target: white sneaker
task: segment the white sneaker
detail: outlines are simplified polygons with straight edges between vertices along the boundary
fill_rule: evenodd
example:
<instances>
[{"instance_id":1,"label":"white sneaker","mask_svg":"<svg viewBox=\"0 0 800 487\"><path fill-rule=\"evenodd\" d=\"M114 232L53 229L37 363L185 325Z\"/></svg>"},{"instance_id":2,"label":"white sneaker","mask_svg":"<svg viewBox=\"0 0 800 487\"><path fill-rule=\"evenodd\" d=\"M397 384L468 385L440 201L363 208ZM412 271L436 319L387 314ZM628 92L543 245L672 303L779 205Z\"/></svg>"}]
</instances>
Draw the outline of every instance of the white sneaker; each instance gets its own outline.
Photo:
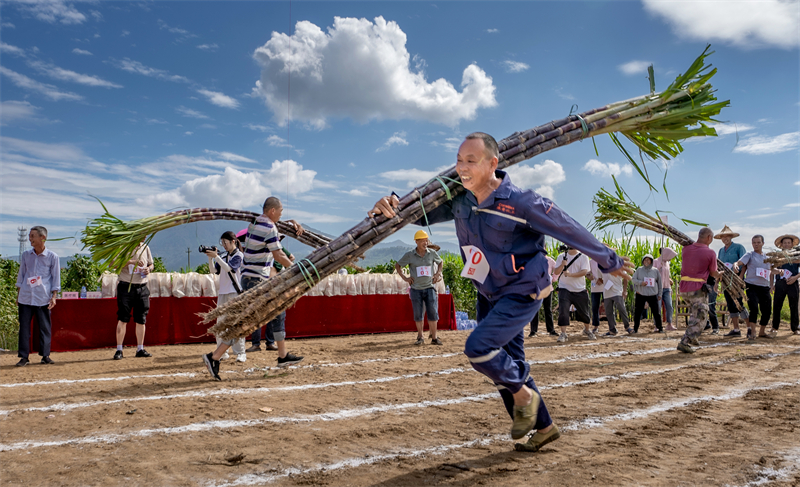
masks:
<instances>
[{"instance_id":1,"label":"white sneaker","mask_svg":"<svg viewBox=\"0 0 800 487\"><path fill-rule=\"evenodd\" d=\"M583 334L588 338L591 340L595 340L597 339L595 335L592 330L586 329L584 329Z\"/></svg>"},{"instance_id":2,"label":"white sneaker","mask_svg":"<svg viewBox=\"0 0 800 487\"><path fill-rule=\"evenodd\" d=\"M242 353L237 355L236 360L237 362L241 362L242 363L246 362L246 354L244 353Z\"/></svg>"},{"instance_id":3,"label":"white sneaker","mask_svg":"<svg viewBox=\"0 0 800 487\"><path fill-rule=\"evenodd\" d=\"M229 356L228 352L226 352L221 356L220 360L225 360L229 358Z\"/></svg>"},{"instance_id":4,"label":"white sneaker","mask_svg":"<svg viewBox=\"0 0 800 487\"><path fill-rule=\"evenodd\" d=\"M566 333L562 332L557 339L558 344L559 343L563 343L567 341L568 341L568 337Z\"/></svg>"}]
</instances>

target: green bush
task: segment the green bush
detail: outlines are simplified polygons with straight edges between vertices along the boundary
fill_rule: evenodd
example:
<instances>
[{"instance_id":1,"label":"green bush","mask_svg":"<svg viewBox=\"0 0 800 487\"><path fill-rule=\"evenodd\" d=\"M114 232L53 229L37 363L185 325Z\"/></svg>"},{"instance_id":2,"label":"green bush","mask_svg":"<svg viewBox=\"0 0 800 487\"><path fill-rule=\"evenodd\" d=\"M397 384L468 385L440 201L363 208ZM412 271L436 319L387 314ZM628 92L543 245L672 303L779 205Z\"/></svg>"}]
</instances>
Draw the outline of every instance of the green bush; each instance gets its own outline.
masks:
<instances>
[{"instance_id":1,"label":"green bush","mask_svg":"<svg viewBox=\"0 0 800 487\"><path fill-rule=\"evenodd\" d=\"M154 267L153 272L158 273L164 273L168 272L166 268L162 258L160 257L155 257L154 260Z\"/></svg>"},{"instance_id":2,"label":"green bush","mask_svg":"<svg viewBox=\"0 0 800 487\"><path fill-rule=\"evenodd\" d=\"M16 281L19 268L19 264L13 260L0 258L0 348L16 350L18 347L18 338L19 328L17 298Z\"/></svg>"},{"instance_id":3,"label":"green bush","mask_svg":"<svg viewBox=\"0 0 800 487\"><path fill-rule=\"evenodd\" d=\"M79 255L74 257L61 272L61 283L62 291L80 291L84 285L88 291L97 290L100 285L101 272L96 262L89 255Z\"/></svg>"},{"instance_id":4,"label":"green bush","mask_svg":"<svg viewBox=\"0 0 800 487\"><path fill-rule=\"evenodd\" d=\"M195 272L199 274L210 274L209 267L208 263L206 262L196 267L194 271Z\"/></svg>"},{"instance_id":5,"label":"green bush","mask_svg":"<svg viewBox=\"0 0 800 487\"><path fill-rule=\"evenodd\" d=\"M449 286L451 295L453 296L455 307L458 311L462 311L467 312L471 320L476 318L477 290L473 284L471 279L465 278L460 275L463 269L463 262L460 255L453 254L448 252L443 252L441 256L443 260L443 279L446 286Z\"/></svg>"},{"instance_id":6,"label":"green bush","mask_svg":"<svg viewBox=\"0 0 800 487\"><path fill-rule=\"evenodd\" d=\"M367 270L374 274L383 273L390 274L396 272L394 267L396 263L395 259L391 259L388 263L381 264L377 264L373 266L366 267Z\"/></svg>"}]
</instances>

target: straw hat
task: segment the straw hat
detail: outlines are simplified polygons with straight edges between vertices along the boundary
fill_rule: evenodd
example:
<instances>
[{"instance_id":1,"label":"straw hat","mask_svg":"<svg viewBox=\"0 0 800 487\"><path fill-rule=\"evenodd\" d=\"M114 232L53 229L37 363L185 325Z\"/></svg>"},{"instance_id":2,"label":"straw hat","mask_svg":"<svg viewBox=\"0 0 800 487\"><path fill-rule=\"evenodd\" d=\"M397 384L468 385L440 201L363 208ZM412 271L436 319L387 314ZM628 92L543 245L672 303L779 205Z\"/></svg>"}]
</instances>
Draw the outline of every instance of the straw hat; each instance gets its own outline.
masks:
<instances>
[{"instance_id":1,"label":"straw hat","mask_svg":"<svg viewBox=\"0 0 800 487\"><path fill-rule=\"evenodd\" d=\"M792 246L797 246L800 242L800 238L797 236L789 234L784 234L786 235L779 236L775 241L775 245L776 247L780 247L781 241L786 238L791 238L792 240Z\"/></svg>"},{"instance_id":2,"label":"straw hat","mask_svg":"<svg viewBox=\"0 0 800 487\"><path fill-rule=\"evenodd\" d=\"M729 236L732 238L738 237L741 234L733 232L726 224L723 229L716 235L713 237L716 239L720 239L724 236Z\"/></svg>"}]
</instances>

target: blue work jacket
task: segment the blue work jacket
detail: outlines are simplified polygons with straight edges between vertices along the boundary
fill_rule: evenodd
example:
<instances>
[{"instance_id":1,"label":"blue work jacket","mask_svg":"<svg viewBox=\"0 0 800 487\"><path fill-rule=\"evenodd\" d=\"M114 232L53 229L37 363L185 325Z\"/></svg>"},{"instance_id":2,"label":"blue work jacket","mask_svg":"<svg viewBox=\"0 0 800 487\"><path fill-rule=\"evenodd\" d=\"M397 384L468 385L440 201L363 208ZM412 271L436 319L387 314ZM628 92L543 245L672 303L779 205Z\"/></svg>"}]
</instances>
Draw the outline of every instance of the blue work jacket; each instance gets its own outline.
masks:
<instances>
[{"instance_id":1,"label":"blue work jacket","mask_svg":"<svg viewBox=\"0 0 800 487\"><path fill-rule=\"evenodd\" d=\"M502 180L500 186L484 201L479 206L474 195L470 192L460 194L446 203L427 213L427 221L431 224L454 220L460 246L474 245L483 252L491 269L483 284L473 281L479 292L491 300L510 294L537 294L550 284L544 236L548 235L580 251L596 261L601 272L612 272L622 267L623 261L615 252L596 239L592 234L551 201L530 190L522 190L510 182L510 178L504 171L496 170L496 176ZM425 225L425 216L415 224ZM462 248L462 260L466 259Z\"/></svg>"}]
</instances>

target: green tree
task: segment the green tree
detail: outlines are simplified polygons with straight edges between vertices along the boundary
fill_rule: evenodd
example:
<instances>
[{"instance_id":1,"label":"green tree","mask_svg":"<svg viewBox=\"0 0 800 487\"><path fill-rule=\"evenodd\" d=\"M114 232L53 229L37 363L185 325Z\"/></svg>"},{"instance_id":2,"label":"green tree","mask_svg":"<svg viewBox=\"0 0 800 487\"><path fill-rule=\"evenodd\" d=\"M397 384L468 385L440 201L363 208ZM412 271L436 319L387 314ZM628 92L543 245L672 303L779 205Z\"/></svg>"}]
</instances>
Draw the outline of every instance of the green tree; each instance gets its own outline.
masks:
<instances>
[{"instance_id":1,"label":"green tree","mask_svg":"<svg viewBox=\"0 0 800 487\"><path fill-rule=\"evenodd\" d=\"M80 291L81 287L85 286L88 291L93 291L97 289L100 283L101 272L96 262L88 255L78 255L69 262L61 274L61 279L62 291Z\"/></svg>"},{"instance_id":2,"label":"green tree","mask_svg":"<svg viewBox=\"0 0 800 487\"><path fill-rule=\"evenodd\" d=\"M4 259L0 257L0 347L7 349L17 349L18 345L18 336L19 328L17 298L16 281L19 268L19 264L15 261L8 259Z\"/></svg>"},{"instance_id":3,"label":"green tree","mask_svg":"<svg viewBox=\"0 0 800 487\"><path fill-rule=\"evenodd\" d=\"M465 278L460 275L463 269L463 262L460 255L453 254L448 252L442 252L441 256L443 260L443 279L445 283L450 289L450 293L453 297L456 310L467 312L471 319L475 319L476 315L477 290L473 284L471 279Z\"/></svg>"},{"instance_id":4,"label":"green tree","mask_svg":"<svg viewBox=\"0 0 800 487\"><path fill-rule=\"evenodd\" d=\"M155 257L154 260L154 268L153 272L161 273L165 273L168 272L163 261L162 257Z\"/></svg>"},{"instance_id":5,"label":"green tree","mask_svg":"<svg viewBox=\"0 0 800 487\"><path fill-rule=\"evenodd\" d=\"M195 272L199 274L210 274L209 270L209 266L207 262L196 267L194 271Z\"/></svg>"}]
</instances>

